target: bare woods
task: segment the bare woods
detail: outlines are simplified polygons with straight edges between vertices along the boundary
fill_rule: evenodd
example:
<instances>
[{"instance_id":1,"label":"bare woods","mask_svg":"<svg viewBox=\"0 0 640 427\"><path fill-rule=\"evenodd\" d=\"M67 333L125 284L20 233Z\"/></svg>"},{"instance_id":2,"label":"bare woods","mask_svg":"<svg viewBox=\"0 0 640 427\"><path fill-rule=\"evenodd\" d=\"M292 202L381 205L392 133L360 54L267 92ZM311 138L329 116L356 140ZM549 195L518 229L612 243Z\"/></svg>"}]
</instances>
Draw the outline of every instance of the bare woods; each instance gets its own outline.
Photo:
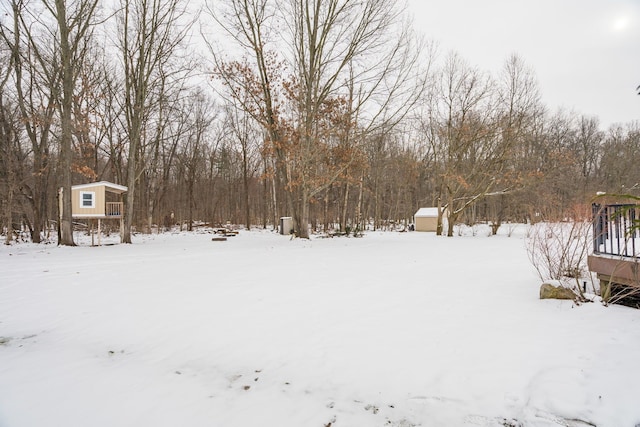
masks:
<instances>
[{"instance_id":1,"label":"bare woods","mask_svg":"<svg viewBox=\"0 0 640 427\"><path fill-rule=\"evenodd\" d=\"M73 245L70 186L104 179L128 187L122 242L130 242L132 231L145 232L180 223L189 228L197 221L213 224L230 223L266 227L275 226L281 216L292 216L298 237L307 237L313 230L381 228L407 223L418 207L437 206L449 213L449 227L440 231L451 236L453 223L493 222L495 230L503 221L556 220L588 201L596 191L632 193L640 178L640 129L637 122L601 130L597 118L548 109L542 104L534 71L517 54L505 59L501 72L490 75L454 53L440 52L416 34L401 3L382 0L210 0L197 7L177 0L40 1L9 0L3 3L0 27L0 216L7 243L16 229L26 230L33 242L40 242L51 229L60 230L60 244Z\"/></svg>"}]
</instances>

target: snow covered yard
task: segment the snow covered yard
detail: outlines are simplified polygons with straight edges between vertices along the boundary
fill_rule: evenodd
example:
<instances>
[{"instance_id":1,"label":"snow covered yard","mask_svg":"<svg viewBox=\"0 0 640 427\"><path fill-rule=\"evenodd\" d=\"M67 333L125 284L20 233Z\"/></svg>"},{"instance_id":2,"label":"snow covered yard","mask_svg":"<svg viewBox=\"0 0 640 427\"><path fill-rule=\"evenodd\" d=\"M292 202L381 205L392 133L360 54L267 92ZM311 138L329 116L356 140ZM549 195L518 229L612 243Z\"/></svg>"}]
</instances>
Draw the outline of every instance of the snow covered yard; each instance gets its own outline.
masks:
<instances>
[{"instance_id":1,"label":"snow covered yard","mask_svg":"<svg viewBox=\"0 0 640 427\"><path fill-rule=\"evenodd\" d=\"M242 232L224 242L212 242L209 234L166 234L135 237L133 245L76 248L23 244L0 249L0 427L63 426L317 427L364 426L640 426L640 311L629 308L538 299L540 282L528 260L522 235L442 238L429 233L369 233L362 238L295 240L269 232Z\"/></svg>"}]
</instances>

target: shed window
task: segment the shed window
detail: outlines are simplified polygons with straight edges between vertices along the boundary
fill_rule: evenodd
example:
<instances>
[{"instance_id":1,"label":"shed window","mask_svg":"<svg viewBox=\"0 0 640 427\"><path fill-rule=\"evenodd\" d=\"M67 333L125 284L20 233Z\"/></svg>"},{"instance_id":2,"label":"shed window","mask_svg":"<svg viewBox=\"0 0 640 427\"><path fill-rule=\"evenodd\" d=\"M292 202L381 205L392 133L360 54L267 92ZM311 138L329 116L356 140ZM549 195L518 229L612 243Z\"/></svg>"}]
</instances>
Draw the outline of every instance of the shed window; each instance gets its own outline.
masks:
<instances>
[{"instance_id":1,"label":"shed window","mask_svg":"<svg viewBox=\"0 0 640 427\"><path fill-rule=\"evenodd\" d=\"M80 206L83 208L95 208L95 192L80 192Z\"/></svg>"}]
</instances>

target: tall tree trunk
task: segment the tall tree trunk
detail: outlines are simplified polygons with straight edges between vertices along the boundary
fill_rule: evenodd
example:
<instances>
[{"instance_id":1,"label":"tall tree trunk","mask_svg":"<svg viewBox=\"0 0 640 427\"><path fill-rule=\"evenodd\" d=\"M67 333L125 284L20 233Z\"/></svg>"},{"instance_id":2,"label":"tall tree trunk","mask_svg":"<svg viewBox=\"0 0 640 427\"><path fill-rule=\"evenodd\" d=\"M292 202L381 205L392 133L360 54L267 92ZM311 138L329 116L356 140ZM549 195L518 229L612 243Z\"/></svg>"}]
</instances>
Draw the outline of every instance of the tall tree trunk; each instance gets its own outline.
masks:
<instances>
[{"instance_id":1,"label":"tall tree trunk","mask_svg":"<svg viewBox=\"0 0 640 427\"><path fill-rule=\"evenodd\" d=\"M151 182L148 189L148 195L147 193L148 198L147 203L147 221L148 233L152 235L153 219L155 211L155 196L157 193L156 184L155 184L157 177L151 177Z\"/></svg>"},{"instance_id":2,"label":"tall tree trunk","mask_svg":"<svg viewBox=\"0 0 640 427\"><path fill-rule=\"evenodd\" d=\"M358 201L356 207L355 219L356 229L360 231L364 231L364 225L362 220L362 216L361 211L362 213L363 196L364 190L363 192L364 184L364 172L360 178L359 184Z\"/></svg>"},{"instance_id":3,"label":"tall tree trunk","mask_svg":"<svg viewBox=\"0 0 640 427\"><path fill-rule=\"evenodd\" d=\"M324 202L323 223L324 232L327 233L329 232L329 224L330 220L329 215L329 198L332 187L331 184L325 191Z\"/></svg>"},{"instance_id":4,"label":"tall tree trunk","mask_svg":"<svg viewBox=\"0 0 640 427\"><path fill-rule=\"evenodd\" d=\"M47 226L43 214L46 210L46 180L37 180L36 182L40 181L41 184L36 183L34 187L33 208L33 218L34 224L31 236L32 243L41 243L41 233ZM43 189L38 188L42 185Z\"/></svg>"},{"instance_id":5,"label":"tall tree trunk","mask_svg":"<svg viewBox=\"0 0 640 427\"><path fill-rule=\"evenodd\" d=\"M437 219L436 234L437 236L441 236L443 232L443 222L444 210L441 205L441 198L439 195L437 198Z\"/></svg>"},{"instance_id":6,"label":"tall tree trunk","mask_svg":"<svg viewBox=\"0 0 640 427\"><path fill-rule=\"evenodd\" d=\"M271 185L272 206L273 210L273 224L274 230L277 230L279 225L278 216L279 218L278 211L277 186L276 185L277 182L275 174L273 176L272 174Z\"/></svg>"},{"instance_id":7,"label":"tall tree trunk","mask_svg":"<svg viewBox=\"0 0 640 427\"><path fill-rule=\"evenodd\" d=\"M128 190L126 196L125 203L123 227L121 238L121 242L131 244L131 230L133 221L135 196L137 178L136 175L136 170L138 146L139 137L134 136L136 135L135 129L131 136L127 169L127 184Z\"/></svg>"},{"instance_id":8,"label":"tall tree trunk","mask_svg":"<svg viewBox=\"0 0 640 427\"><path fill-rule=\"evenodd\" d=\"M297 236L305 239L309 239L309 209L310 205L308 200L309 198L308 190L303 186L301 193L301 199L299 203L299 219L297 225Z\"/></svg>"},{"instance_id":9,"label":"tall tree trunk","mask_svg":"<svg viewBox=\"0 0 640 427\"><path fill-rule=\"evenodd\" d=\"M131 229L133 224L135 203L137 196L138 174L141 168L140 164L144 157L144 144L147 140L145 131L153 132L150 116L160 107L159 103L165 102L170 85L166 78L170 74L172 79L179 80L179 76L188 74L185 68L168 73L166 68L177 59L174 55L180 43L188 32L190 24L185 21L180 21L184 16L184 6L177 0L154 1L140 0L121 0L118 13L121 18L119 22L120 48L124 65L124 106L129 143L127 174L128 191L125 208L124 227L121 239L122 243L131 243ZM188 25L178 28L179 21ZM161 118L155 123L158 127L162 122Z\"/></svg>"},{"instance_id":10,"label":"tall tree trunk","mask_svg":"<svg viewBox=\"0 0 640 427\"><path fill-rule=\"evenodd\" d=\"M13 200L15 185L15 166L12 140L13 136L12 125L9 121L9 113L4 109L2 94L2 87L0 87L0 147L3 160L0 160L0 165L4 166L6 172L7 186L7 198L3 201L2 205L5 209L4 214L7 226L5 240L5 245L10 245L12 241L12 222Z\"/></svg>"},{"instance_id":11,"label":"tall tree trunk","mask_svg":"<svg viewBox=\"0 0 640 427\"><path fill-rule=\"evenodd\" d=\"M349 182L345 183L343 202L341 217L340 231L342 232L346 232L347 218L348 207L349 193Z\"/></svg>"},{"instance_id":12,"label":"tall tree trunk","mask_svg":"<svg viewBox=\"0 0 640 427\"><path fill-rule=\"evenodd\" d=\"M72 125L73 91L74 81L73 76L72 55L69 38L70 36L66 13L66 4L64 0L55 0L57 19L60 34L60 54L62 77L62 86L63 92L61 101L61 132L60 143L61 147L60 162L61 173L62 195L62 208L59 245L74 246L72 223L72 206L71 193L72 179L71 175L72 159L71 141L72 137Z\"/></svg>"},{"instance_id":13,"label":"tall tree trunk","mask_svg":"<svg viewBox=\"0 0 640 427\"><path fill-rule=\"evenodd\" d=\"M269 201L269 181L264 176L263 181L263 200L262 217L262 221L263 229L267 228L268 219L269 213L268 215ZM268 169L266 159L267 158L263 157L264 164L264 168L265 174Z\"/></svg>"},{"instance_id":14,"label":"tall tree trunk","mask_svg":"<svg viewBox=\"0 0 640 427\"><path fill-rule=\"evenodd\" d=\"M187 231L192 231L194 216L193 218L194 204L194 178L190 176L187 185L188 207L188 218Z\"/></svg>"},{"instance_id":15,"label":"tall tree trunk","mask_svg":"<svg viewBox=\"0 0 640 427\"><path fill-rule=\"evenodd\" d=\"M248 163L246 142L244 145L243 143L242 156L243 180L243 190L244 194L243 203L246 228L249 231L251 227L250 216L249 190L248 164Z\"/></svg>"},{"instance_id":16,"label":"tall tree trunk","mask_svg":"<svg viewBox=\"0 0 640 427\"><path fill-rule=\"evenodd\" d=\"M12 241L13 230L12 229L12 220L13 198L14 193L13 188L14 185L13 180L13 175L12 171L8 171L8 181L7 198L5 206L5 215L7 226L5 240L5 245L10 245Z\"/></svg>"},{"instance_id":17,"label":"tall tree trunk","mask_svg":"<svg viewBox=\"0 0 640 427\"><path fill-rule=\"evenodd\" d=\"M457 219L457 215L454 210L454 202L453 197L450 193L449 197L448 208L448 218L447 237L453 237L454 233L454 223L455 223Z\"/></svg>"}]
</instances>

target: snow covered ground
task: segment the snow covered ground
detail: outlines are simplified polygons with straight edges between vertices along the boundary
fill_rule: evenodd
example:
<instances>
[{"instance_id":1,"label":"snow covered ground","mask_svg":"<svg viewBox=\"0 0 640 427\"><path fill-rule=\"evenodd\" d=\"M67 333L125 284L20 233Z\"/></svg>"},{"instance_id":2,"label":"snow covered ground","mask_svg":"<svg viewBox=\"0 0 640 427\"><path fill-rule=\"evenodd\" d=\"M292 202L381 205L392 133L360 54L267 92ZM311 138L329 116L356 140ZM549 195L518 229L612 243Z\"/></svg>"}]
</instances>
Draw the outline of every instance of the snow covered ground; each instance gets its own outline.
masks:
<instances>
[{"instance_id":1,"label":"snow covered ground","mask_svg":"<svg viewBox=\"0 0 640 427\"><path fill-rule=\"evenodd\" d=\"M188 233L135 236L133 245L63 247L20 244L0 247L0 427L62 426L66 427L181 426L197 427L486 426L640 426L640 311L624 307L538 299L540 282L526 255L523 232L508 235L443 238L429 233L368 232L363 238L295 240L266 231L242 232L224 242L212 242L210 234Z\"/></svg>"}]
</instances>

